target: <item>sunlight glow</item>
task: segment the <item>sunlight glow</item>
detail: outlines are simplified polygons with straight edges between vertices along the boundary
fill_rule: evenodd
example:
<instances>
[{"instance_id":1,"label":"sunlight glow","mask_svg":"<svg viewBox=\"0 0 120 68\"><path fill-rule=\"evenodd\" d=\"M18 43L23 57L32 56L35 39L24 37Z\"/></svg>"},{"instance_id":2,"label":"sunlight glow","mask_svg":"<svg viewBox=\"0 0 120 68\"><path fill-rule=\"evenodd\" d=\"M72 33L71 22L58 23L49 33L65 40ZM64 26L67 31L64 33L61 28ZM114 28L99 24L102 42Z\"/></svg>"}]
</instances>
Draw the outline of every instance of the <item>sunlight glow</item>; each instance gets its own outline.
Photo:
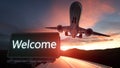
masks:
<instances>
[{"instance_id":1,"label":"sunlight glow","mask_svg":"<svg viewBox=\"0 0 120 68\"><path fill-rule=\"evenodd\" d=\"M76 43L78 44L74 44L77 42L69 42L69 44L65 44L63 43L62 47L61 45L61 50L64 51L70 49L77 48L75 49L88 50L98 50L109 49L116 48L120 47L120 35L118 36L111 37L115 40L109 41L96 42L92 43L94 42L83 44L83 45ZM81 43L80 41L79 43ZM70 46L70 44L71 44L71 45Z\"/></svg>"}]
</instances>

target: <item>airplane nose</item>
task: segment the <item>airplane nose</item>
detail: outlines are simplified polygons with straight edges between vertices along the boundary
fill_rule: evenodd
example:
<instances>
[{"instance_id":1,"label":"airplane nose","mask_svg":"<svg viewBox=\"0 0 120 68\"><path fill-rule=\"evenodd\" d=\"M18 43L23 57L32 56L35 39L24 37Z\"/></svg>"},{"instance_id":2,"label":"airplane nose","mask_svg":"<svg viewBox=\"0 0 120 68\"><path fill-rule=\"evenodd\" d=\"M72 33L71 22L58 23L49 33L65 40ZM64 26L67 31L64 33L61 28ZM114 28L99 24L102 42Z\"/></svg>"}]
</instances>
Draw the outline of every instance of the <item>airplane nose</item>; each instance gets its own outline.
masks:
<instances>
[{"instance_id":1,"label":"airplane nose","mask_svg":"<svg viewBox=\"0 0 120 68\"><path fill-rule=\"evenodd\" d=\"M75 38L75 35L73 33L72 38Z\"/></svg>"}]
</instances>

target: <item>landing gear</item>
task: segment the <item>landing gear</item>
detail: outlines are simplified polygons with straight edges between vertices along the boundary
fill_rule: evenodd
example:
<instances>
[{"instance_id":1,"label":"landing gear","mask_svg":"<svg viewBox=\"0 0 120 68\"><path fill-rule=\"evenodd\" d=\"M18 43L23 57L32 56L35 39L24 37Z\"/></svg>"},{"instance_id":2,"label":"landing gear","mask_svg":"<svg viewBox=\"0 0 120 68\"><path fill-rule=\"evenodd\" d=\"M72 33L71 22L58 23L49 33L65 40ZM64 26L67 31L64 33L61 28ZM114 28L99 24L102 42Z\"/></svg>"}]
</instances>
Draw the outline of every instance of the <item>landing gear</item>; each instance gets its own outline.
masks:
<instances>
[{"instance_id":1,"label":"landing gear","mask_svg":"<svg viewBox=\"0 0 120 68\"><path fill-rule=\"evenodd\" d=\"M68 32L65 32L65 36L68 36Z\"/></svg>"},{"instance_id":2,"label":"landing gear","mask_svg":"<svg viewBox=\"0 0 120 68\"><path fill-rule=\"evenodd\" d=\"M77 37L82 38L82 34L78 34L80 35Z\"/></svg>"}]
</instances>

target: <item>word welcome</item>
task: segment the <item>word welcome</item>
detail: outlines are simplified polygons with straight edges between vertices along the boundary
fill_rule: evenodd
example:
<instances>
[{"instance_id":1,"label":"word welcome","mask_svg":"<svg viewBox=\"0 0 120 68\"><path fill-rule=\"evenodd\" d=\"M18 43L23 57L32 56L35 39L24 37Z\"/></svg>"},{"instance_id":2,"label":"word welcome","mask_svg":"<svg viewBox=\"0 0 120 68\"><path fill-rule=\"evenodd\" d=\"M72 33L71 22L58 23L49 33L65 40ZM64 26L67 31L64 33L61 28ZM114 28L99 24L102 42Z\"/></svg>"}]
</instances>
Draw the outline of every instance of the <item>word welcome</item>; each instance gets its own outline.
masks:
<instances>
[{"instance_id":1,"label":"word welcome","mask_svg":"<svg viewBox=\"0 0 120 68\"><path fill-rule=\"evenodd\" d=\"M22 40L12 40L13 49L17 49L15 48L20 49L38 49L42 48L40 49L44 48L47 49L45 48L50 48L55 49L56 47L56 42L52 41L54 42L32 42L32 41L28 39L27 42Z\"/></svg>"}]
</instances>

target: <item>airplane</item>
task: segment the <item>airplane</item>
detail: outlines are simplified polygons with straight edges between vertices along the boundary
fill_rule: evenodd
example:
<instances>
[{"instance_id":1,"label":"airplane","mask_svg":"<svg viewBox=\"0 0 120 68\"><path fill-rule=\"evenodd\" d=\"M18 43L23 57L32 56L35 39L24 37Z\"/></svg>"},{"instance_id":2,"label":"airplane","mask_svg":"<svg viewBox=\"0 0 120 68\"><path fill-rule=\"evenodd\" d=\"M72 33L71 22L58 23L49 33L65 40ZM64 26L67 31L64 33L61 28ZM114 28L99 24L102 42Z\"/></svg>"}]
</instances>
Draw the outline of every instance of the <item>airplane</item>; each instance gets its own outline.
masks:
<instances>
[{"instance_id":1,"label":"airplane","mask_svg":"<svg viewBox=\"0 0 120 68\"><path fill-rule=\"evenodd\" d=\"M80 2L76 1L72 3L70 7L70 26L65 26L59 25L56 27L46 27L44 28L52 29L56 29L60 32L64 32L63 31L65 32L65 36L72 36L72 38L79 37L77 38L82 38L84 33L86 36L96 35L101 36L110 37L110 35L108 35L100 33L94 31L90 28L87 29L79 27L79 21L82 9L82 6ZM69 33L72 35L68 35L68 31Z\"/></svg>"}]
</instances>

